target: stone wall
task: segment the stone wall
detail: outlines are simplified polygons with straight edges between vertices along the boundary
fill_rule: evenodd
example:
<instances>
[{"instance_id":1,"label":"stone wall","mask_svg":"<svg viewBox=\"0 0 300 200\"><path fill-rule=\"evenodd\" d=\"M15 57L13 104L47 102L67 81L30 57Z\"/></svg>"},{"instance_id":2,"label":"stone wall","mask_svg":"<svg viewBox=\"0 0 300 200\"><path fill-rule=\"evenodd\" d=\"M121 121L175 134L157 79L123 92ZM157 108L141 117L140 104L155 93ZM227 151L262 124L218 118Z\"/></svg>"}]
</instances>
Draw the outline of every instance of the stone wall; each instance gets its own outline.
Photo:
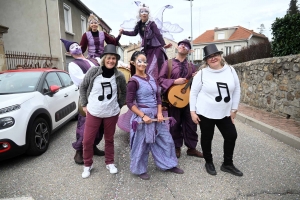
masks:
<instances>
[{"instance_id":1,"label":"stone wall","mask_svg":"<svg viewBox=\"0 0 300 200\"><path fill-rule=\"evenodd\" d=\"M234 65L239 77L241 86L241 102L261 109L293 119L300 120L300 54L288 56L268 58L251 61Z\"/></svg>"}]
</instances>

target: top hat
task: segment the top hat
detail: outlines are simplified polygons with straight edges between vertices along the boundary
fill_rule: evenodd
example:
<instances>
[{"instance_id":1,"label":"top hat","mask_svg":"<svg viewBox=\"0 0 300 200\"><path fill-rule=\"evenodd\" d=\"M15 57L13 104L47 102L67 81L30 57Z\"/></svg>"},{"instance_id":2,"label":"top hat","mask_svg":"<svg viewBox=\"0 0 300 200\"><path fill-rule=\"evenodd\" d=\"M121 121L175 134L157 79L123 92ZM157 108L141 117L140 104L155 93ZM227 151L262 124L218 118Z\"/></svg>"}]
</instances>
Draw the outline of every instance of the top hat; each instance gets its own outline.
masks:
<instances>
[{"instance_id":1,"label":"top hat","mask_svg":"<svg viewBox=\"0 0 300 200\"><path fill-rule=\"evenodd\" d=\"M205 46L203 50L204 50L204 56L203 60L206 60L208 56L212 55L213 54L218 53L222 54L223 52L224 51L219 51L216 46L215 44L210 44L206 46Z\"/></svg>"},{"instance_id":2,"label":"top hat","mask_svg":"<svg viewBox=\"0 0 300 200\"><path fill-rule=\"evenodd\" d=\"M111 44L107 44L104 48L103 54L99 57L102 58L104 55L109 54L113 54L117 56L117 60L120 60L120 56L117 52L116 50L116 46Z\"/></svg>"},{"instance_id":3,"label":"top hat","mask_svg":"<svg viewBox=\"0 0 300 200\"><path fill-rule=\"evenodd\" d=\"M191 50L191 44L189 40L185 39L183 40L179 42L178 41L178 46L182 43L184 43L188 45Z\"/></svg>"},{"instance_id":4,"label":"top hat","mask_svg":"<svg viewBox=\"0 0 300 200\"><path fill-rule=\"evenodd\" d=\"M79 44L77 42L72 42L64 39L60 39L64 44L65 47L67 52L69 52L69 50L70 46L74 43L75 43Z\"/></svg>"}]
</instances>

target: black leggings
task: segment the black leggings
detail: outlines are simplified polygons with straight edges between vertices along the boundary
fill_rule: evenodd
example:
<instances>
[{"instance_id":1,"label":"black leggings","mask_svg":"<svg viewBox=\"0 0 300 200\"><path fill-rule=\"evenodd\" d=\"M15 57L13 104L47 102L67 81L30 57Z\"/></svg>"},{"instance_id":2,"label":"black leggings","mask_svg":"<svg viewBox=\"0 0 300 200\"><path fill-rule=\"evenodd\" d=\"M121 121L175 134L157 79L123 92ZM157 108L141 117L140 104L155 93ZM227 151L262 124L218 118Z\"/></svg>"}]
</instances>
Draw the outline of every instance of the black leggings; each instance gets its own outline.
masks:
<instances>
[{"instance_id":1,"label":"black leggings","mask_svg":"<svg viewBox=\"0 0 300 200\"><path fill-rule=\"evenodd\" d=\"M201 145L203 152L204 158L206 162L213 162L213 160L211 152L212 140L213 139L215 124L221 133L224 139L224 143L223 148L224 154L223 159L224 157L224 165L231 165L233 162L233 155L235 144L235 142L237 138L237 132L235 126L232 122L230 117L226 117L222 119L210 119L205 117L201 115L198 115L201 121L200 120L201 140Z\"/></svg>"}]
</instances>

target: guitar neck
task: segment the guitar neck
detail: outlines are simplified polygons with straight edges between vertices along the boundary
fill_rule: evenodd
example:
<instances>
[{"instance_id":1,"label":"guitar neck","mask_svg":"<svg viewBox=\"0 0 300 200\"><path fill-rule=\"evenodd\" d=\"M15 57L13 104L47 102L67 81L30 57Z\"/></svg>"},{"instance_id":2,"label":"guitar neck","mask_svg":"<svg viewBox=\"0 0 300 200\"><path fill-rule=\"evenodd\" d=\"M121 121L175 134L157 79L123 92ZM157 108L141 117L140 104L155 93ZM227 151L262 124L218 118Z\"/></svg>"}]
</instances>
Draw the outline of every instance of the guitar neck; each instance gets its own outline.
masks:
<instances>
[{"instance_id":1,"label":"guitar neck","mask_svg":"<svg viewBox=\"0 0 300 200\"><path fill-rule=\"evenodd\" d=\"M184 88L184 89L188 89L186 88L190 87L191 83L192 83L193 77L186 83L186 84Z\"/></svg>"}]
</instances>

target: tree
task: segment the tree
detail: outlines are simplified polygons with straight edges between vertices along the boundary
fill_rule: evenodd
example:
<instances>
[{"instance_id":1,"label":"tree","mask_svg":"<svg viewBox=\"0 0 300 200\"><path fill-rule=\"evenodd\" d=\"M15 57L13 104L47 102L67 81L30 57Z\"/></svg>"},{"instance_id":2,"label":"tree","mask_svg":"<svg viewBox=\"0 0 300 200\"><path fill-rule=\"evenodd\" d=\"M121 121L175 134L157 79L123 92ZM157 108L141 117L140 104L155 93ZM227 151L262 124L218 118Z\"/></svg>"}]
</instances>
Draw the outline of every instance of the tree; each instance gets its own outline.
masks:
<instances>
[{"instance_id":1,"label":"tree","mask_svg":"<svg viewBox=\"0 0 300 200\"><path fill-rule=\"evenodd\" d=\"M259 33L262 34L263 34L263 33L265 29L265 28L264 24L261 24L259 28L257 29L259 29Z\"/></svg>"},{"instance_id":2,"label":"tree","mask_svg":"<svg viewBox=\"0 0 300 200\"><path fill-rule=\"evenodd\" d=\"M297 0L291 0L290 3L289 9L287 10L287 14L291 15L300 13L299 9L297 5Z\"/></svg>"},{"instance_id":3,"label":"tree","mask_svg":"<svg viewBox=\"0 0 300 200\"><path fill-rule=\"evenodd\" d=\"M300 13L296 13L298 14L291 14L293 15L288 14L283 17L284 18L276 18L276 19L271 26L273 38L272 46L272 50L273 56L284 56L292 54L299 54L300 52Z\"/></svg>"}]
</instances>

